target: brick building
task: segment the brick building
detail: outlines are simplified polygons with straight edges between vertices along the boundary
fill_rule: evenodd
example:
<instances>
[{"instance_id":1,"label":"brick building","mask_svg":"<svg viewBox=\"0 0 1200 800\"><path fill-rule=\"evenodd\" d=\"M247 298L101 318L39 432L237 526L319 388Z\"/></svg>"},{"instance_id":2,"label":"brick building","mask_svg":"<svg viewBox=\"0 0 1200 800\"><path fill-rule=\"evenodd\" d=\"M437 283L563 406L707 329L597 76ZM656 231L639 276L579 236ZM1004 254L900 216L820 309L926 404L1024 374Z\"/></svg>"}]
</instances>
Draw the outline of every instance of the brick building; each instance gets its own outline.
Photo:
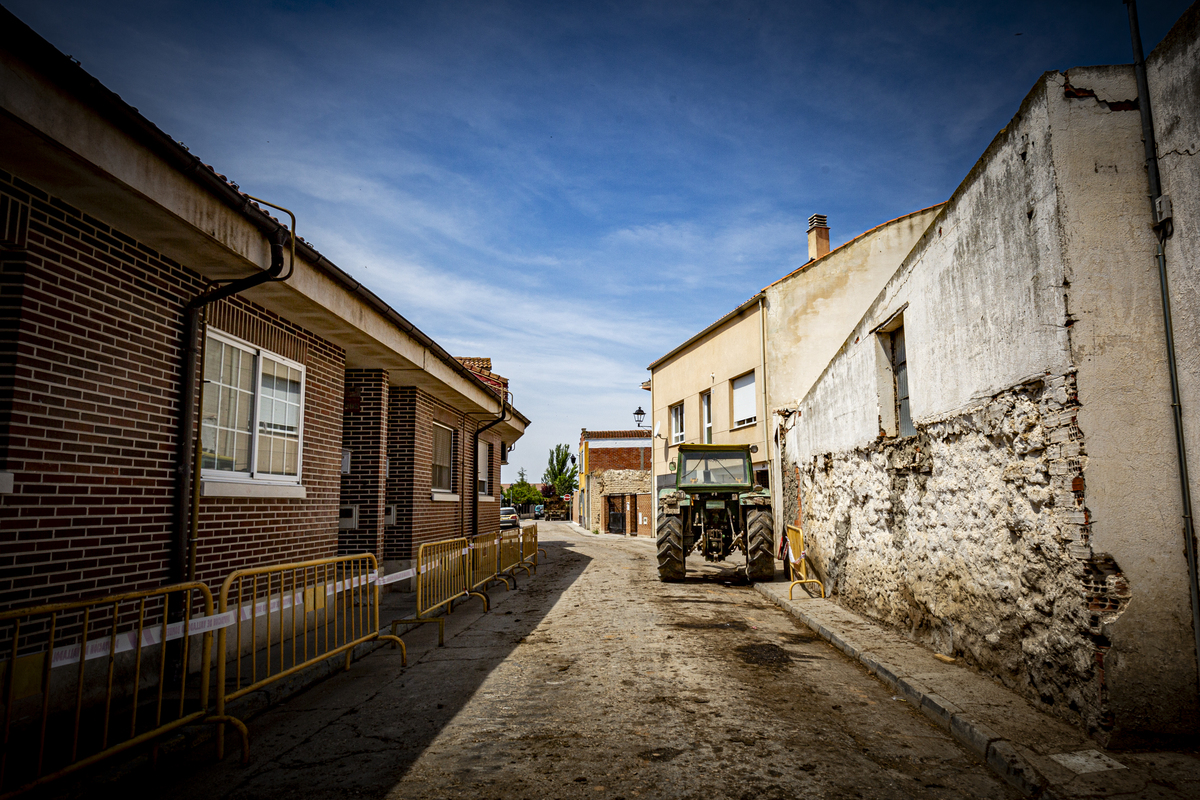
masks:
<instances>
[{"instance_id":1,"label":"brick building","mask_svg":"<svg viewBox=\"0 0 1200 800\"><path fill-rule=\"evenodd\" d=\"M651 483L651 432L645 429L602 431L582 429L579 448L579 490L573 498L573 517L581 525L591 530L634 535L654 535Z\"/></svg>"},{"instance_id":2,"label":"brick building","mask_svg":"<svg viewBox=\"0 0 1200 800\"><path fill-rule=\"evenodd\" d=\"M506 403L503 385L458 360L302 239L292 242L289 228L7 12L0 11L0 297L0 607L150 587L194 575L212 585L234 568L370 550L392 569L408 560L421 541L499 528L495 486L504 452L529 422Z\"/></svg>"}]
</instances>

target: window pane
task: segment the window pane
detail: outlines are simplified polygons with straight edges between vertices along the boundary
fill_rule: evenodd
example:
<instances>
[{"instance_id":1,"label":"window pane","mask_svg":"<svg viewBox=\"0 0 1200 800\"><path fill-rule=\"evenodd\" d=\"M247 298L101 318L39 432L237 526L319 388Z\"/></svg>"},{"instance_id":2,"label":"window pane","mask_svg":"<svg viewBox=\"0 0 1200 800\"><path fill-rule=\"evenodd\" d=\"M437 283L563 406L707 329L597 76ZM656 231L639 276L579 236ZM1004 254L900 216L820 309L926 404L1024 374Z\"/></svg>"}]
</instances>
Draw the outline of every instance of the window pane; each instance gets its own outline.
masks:
<instances>
[{"instance_id":1,"label":"window pane","mask_svg":"<svg viewBox=\"0 0 1200 800\"><path fill-rule=\"evenodd\" d=\"M296 475L298 464L298 442L294 440L288 440L285 445L284 473L288 475Z\"/></svg>"},{"instance_id":2,"label":"window pane","mask_svg":"<svg viewBox=\"0 0 1200 800\"><path fill-rule=\"evenodd\" d=\"M444 491L452 491L451 466L453 434L451 430L435 425L433 429L433 448L432 483L433 488Z\"/></svg>"},{"instance_id":3,"label":"window pane","mask_svg":"<svg viewBox=\"0 0 1200 800\"><path fill-rule=\"evenodd\" d=\"M748 424L756 420L755 376L751 373L733 380L733 419L735 425Z\"/></svg>"},{"instance_id":4,"label":"window pane","mask_svg":"<svg viewBox=\"0 0 1200 800\"><path fill-rule=\"evenodd\" d=\"M687 484L747 484L749 481L744 457L739 455L709 455L698 453L684 453L682 466L683 482Z\"/></svg>"},{"instance_id":5,"label":"window pane","mask_svg":"<svg viewBox=\"0 0 1200 800\"><path fill-rule=\"evenodd\" d=\"M210 338L205 341L204 364L204 375L203 377L206 382L218 381L221 373L221 361L223 349L223 345L220 341Z\"/></svg>"},{"instance_id":6,"label":"window pane","mask_svg":"<svg viewBox=\"0 0 1200 800\"><path fill-rule=\"evenodd\" d=\"M246 472L250 471L250 454L251 436L247 433L237 433L232 435L234 439L233 468L235 472Z\"/></svg>"}]
</instances>

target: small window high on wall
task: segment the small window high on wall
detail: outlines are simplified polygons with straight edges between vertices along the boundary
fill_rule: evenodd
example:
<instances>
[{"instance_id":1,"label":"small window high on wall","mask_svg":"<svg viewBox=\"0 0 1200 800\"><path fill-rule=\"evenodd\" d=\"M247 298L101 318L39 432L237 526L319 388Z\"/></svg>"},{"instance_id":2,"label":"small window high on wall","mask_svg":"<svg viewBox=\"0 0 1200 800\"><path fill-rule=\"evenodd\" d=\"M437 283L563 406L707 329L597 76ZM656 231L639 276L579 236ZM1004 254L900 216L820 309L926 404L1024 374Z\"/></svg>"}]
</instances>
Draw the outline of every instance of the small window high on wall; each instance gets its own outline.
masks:
<instances>
[{"instance_id":1,"label":"small window high on wall","mask_svg":"<svg viewBox=\"0 0 1200 800\"><path fill-rule=\"evenodd\" d=\"M478 446L477 467L477 492L481 495L489 495L489 471L491 452L491 446L489 443L480 441Z\"/></svg>"},{"instance_id":2,"label":"small window high on wall","mask_svg":"<svg viewBox=\"0 0 1200 800\"><path fill-rule=\"evenodd\" d=\"M733 429L755 423L756 417L755 374L751 372L733 380L732 388Z\"/></svg>"},{"instance_id":3,"label":"small window high on wall","mask_svg":"<svg viewBox=\"0 0 1200 800\"><path fill-rule=\"evenodd\" d=\"M902 325L891 334L892 365L895 382L895 391L899 436L911 436L916 434L911 417L909 398L908 371L904 330Z\"/></svg>"},{"instance_id":4,"label":"small window high on wall","mask_svg":"<svg viewBox=\"0 0 1200 800\"><path fill-rule=\"evenodd\" d=\"M435 492L453 492L452 473L453 430L435 423L433 427L432 489Z\"/></svg>"},{"instance_id":5,"label":"small window high on wall","mask_svg":"<svg viewBox=\"0 0 1200 800\"><path fill-rule=\"evenodd\" d=\"M912 420L910 405L909 370L906 336L902 308L875 330L879 406L880 436L911 436L917 434Z\"/></svg>"}]
</instances>

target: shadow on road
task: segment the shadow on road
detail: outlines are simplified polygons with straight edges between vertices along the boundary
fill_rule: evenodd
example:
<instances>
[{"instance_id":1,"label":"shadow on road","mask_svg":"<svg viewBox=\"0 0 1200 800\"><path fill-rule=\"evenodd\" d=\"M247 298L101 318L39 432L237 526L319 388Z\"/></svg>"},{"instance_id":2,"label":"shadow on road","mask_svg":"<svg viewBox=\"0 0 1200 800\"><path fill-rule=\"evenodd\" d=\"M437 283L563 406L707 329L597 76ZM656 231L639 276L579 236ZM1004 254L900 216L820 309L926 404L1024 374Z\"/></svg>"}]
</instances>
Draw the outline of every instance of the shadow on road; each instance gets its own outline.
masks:
<instances>
[{"instance_id":1,"label":"shadow on road","mask_svg":"<svg viewBox=\"0 0 1200 800\"><path fill-rule=\"evenodd\" d=\"M399 650L377 649L344 671L250 720L251 762L243 767L234 754L218 763L212 744L159 758L157 765L143 764L121 776L111 765L106 773L77 778L52 787L45 797L94 797L98 789L109 795L168 797L177 800L223 797L254 798L385 797L482 687L491 673L525 643L531 640L543 619L592 561L569 542L542 540L547 555L533 578L522 576L517 589L491 588L492 610L485 615L478 600L462 601L447 618L446 647L436 647L436 625L423 626L403 636L409 649L409 667L401 668Z\"/></svg>"}]
</instances>

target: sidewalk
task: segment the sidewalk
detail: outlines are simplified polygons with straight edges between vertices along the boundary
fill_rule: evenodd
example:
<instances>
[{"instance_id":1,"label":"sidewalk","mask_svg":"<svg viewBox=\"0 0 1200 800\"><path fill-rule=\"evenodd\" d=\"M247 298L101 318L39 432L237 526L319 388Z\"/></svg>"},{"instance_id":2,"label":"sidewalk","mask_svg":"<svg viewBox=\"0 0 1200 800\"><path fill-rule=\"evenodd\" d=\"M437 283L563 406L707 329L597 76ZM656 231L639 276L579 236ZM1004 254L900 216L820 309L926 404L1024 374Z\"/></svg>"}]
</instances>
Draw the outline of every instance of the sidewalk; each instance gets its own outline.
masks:
<instances>
[{"instance_id":1,"label":"sidewalk","mask_svg":"<svg viewBox=\"0 0 1200 800\"><path fill-rule=\"evenodd\" d=\"M1194 753L1105 751L1075 727L1036 709L1024 698L964 666L940 661L927 649L828 600L810 598L798 588L792 601L787 600L789 582L755 583L756 590L864 666L986 762L996 772L1024 794L1049 798L1144 797L1185 799L1200 797L1200 756Z\"/></svg>"}]
</instances>

